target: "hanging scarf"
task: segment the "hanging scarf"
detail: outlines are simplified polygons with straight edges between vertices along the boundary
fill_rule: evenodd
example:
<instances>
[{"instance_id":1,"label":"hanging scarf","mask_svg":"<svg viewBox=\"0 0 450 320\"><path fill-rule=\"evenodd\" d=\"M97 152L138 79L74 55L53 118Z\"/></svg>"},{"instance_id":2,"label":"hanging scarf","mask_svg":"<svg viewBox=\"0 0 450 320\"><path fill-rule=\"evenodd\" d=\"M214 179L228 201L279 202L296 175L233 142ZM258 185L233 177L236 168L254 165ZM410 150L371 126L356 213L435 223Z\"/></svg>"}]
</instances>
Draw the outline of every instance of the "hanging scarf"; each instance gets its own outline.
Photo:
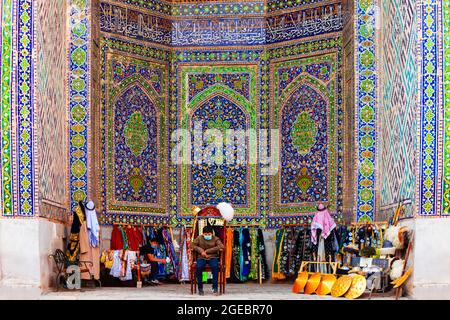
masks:
<instances>
[{"instance_id":1,"label":"hanging scarf","mask_svg":"<svg viewBox=\"0 0 450 320\"><path fill-rule=\"evenodd\" d=\"M71 228L71 231L66 252L66 256L67 256L69 261L73 263L77 262L79 259L79 253L80 249L79 236L81 225L85 222L84 207L80 202L74 210L73 215L73 220Z\"/></svg>"},{"instance_id":2,"label":"hanging scarf","mask_svg":"<svg viewBox=\"0 0 450 320\"><path fill-rule=\"evenodd\" d=\"M97 214L95 208L94 202L93 201L89 201L86 205L86 217L87 227L90 245L92 247L99 247L100 243L99 235L100 227L98 221Z\"/></svg>"},{"instance_id":3,"label":"hanging scarf","mask_svg":"<svg viewBox=\"0 0 450 320\"><path fill-rule=\"evenodd\" d=\"M232 229L228 228L226 232L226 245L225 243L226 251L225 261L226 273L226 278L230 278L231 273L231 269L233 253L233 237L234 233Z\"/></svg>"},{"instance_id":4,"label":"hanging scarf","mask_svg":"<svg viewBox=\"0 0 450 320\"><path fill-rule=\"evenodd\" d=\"M322 230L322 235L324 239L327 239L336 226L336 224L327 209L324 209L317 212L316 213L313 219L311 226L311 238L313 245L317 245L318 241L317 236L317 231L318 229Z\"/></svg>"},{"instance_id":5,"label":"hanging scarf","mask_svg":"<svg viewBox=\"0 0 450 320\"><path fill-rule=\"evenodd\" d=\"M277 280L284 280L285 278L284 274L280 272L280 255L282 251L282 246L283 246L285 230L281 229L276 231L276 249L274 255L272 271L272 279Z\"/></svg>"}]
</instances>

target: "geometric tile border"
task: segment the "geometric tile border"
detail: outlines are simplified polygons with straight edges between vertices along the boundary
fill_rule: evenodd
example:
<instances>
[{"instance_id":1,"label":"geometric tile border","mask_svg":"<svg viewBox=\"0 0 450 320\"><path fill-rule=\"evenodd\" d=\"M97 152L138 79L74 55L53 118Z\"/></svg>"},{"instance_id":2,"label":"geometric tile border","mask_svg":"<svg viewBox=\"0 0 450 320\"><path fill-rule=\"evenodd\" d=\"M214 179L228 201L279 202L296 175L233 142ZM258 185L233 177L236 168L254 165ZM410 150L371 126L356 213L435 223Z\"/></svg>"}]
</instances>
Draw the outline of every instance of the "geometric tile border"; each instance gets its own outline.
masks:
<instances>
[{"instance_id":1,"label":"geometric tile border","mask_svg":"<svg viewBox=\"0 0 450 320\"><path fill-rule=\"evenodd\" d=\"M33 216L35 213L35 182L34 161L35 153L33 149L34 145L34 96L34 62L33 58L34 44L34 34L32 0L17 0L17 64L13 64L13 70L17 81L16 88L16 99L17 113L16 117L17 139L16 151L17 173L18 188L17 201L17 215L22 216Z\"/></svg>"},{"instance_id":2,"label":"geometric tile border","mask_svg":"<svg viewBox=\"0 0 450 320\"><path fill-rule=\"evenodd\" d=\"M1 167L0 176L0 211L0 215L9 216L13 216L13 195L12 172L12 152L11 125L12 109L11 111L12 101L11 93L12 73L12 39L13 35L12 6L12 0L1 0L2 2L0 41L0 61L1 65L0 74L0 115L1 119L0 138L0 163Z\"/></svg>"},{"instance_id":3,"label":"geometric tile border","mask_svg":"<svg viewBox=\"0 0 450 320\"><path fill-rule=\"evenodd\" d=\"M444 57L443 61L444 71L444 99L443 103L444 109L444 133L445 137L444 142L444 164L443 168L444 172L443 177L444 177L443 184L443 203L442 214L446 216L450 216L450 1L443 1L443 20L443 38Z\"/></svg>"},{"instance_id":4,"label":"geometric tile border","mask_svg":"<svg viewBox=\"0 0 450 320\"><path fill-rule=\"evenodd\" d=\"M377 100L377 82L376 43L376 34L375 29L376 21L375 0L356 0L355 17L355 47L356 52L355 57L356 93L356 124L357 168L356 210L357 216L357 221L373 221L375 212L376 156L376 126L377 112L376 108Z\"/></svg>"},{"instance_id":5,"label":"geometric tile border","mask_svg":"<svg viewBox=\"0 0 450 320\"><path fill-rule=\"evenodd\" d=\"M419 17L421 20L418 25L419 32L420 76L419 90L420 128L419 176L418 193L419 210L418 214L424 216L434 216L439 215L437 210L438 188L438 142L439 99L438 74L439 49L437 30L439 23L439 0L423 0L419 8Z\"/></svg>"},{"instance_id":6,"label":"geometric tile border","mask_svg":"<svg viewBox=\"0 0 450 320\"><path fill-rule=\"evenodd\" d=\"M89 78L90 74L89 69L89 53L90 29L89 14L90 0L70 0L70 33L69 56L70 69L69 80L69 99L70 127L69 136L70 146L69 151L70 163L70 185L71 203L72 209L79 200L83 200L87 197L88 191L88 151L89 109Z\"/></svg>"}]
</instances>

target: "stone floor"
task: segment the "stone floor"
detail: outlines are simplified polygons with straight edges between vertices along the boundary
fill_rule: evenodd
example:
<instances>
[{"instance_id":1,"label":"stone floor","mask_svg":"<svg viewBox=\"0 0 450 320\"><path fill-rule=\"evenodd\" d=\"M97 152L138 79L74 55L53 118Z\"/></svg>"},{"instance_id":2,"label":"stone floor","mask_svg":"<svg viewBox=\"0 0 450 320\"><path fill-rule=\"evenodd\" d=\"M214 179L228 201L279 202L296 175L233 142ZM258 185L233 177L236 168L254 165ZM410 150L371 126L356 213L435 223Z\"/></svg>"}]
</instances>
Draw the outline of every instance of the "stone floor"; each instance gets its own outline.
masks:
<instances>
[{"instance_id":1,"label":"stone floor","mask_svg":"<svg viewBox=\"0 0 450 320\"><path fill-rule=\"evenodd\" d=\"M84 289L81 291L70 291L50 292L42 295L39 299L46 300L149 300L208 300L212 299L217 300L311 300L336 299L330 296L322 297L315 295L294 294L291 292L292 284L264 284L262 285L251 283L246 284L228 284L226 295L216 297L211 294L209 286L205 288L205 296L190 295L190 284L166 284L156 287L132 288L108 288ZM372 296L372 299L379 299L390 300L394 299L393 294L389 294L377 295ZM369 299L368 293L362 297L362 299Z\"/></svg>"}]
</instances>

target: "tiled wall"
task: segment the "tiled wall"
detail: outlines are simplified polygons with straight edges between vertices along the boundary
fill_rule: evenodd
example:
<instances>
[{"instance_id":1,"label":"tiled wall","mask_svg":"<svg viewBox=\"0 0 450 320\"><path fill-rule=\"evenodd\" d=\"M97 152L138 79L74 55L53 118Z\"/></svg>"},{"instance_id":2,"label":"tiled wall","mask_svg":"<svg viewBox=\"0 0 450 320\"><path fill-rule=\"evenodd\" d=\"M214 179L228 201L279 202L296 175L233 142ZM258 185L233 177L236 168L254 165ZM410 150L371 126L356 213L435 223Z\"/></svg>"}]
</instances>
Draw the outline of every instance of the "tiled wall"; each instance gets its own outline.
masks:
<instances>
[{"instance_id":1,"label":"tiled wall","mask_svg":"<svg viewBox=\"0 0 450 320\"><path fill-rule=\"evenodd\" d=\"M418 86L418 72L417 45L418 37L416 0L384 0L380 2L381 15L379 59L380 63L379 134L379 164L380 216L386 216L394 210L398 201L411 198L412 204L407 207L407 216L411 216L416 205L417 152L418 148L417 130L418 108L417 102Z\"/></svg>"}]
</instances>

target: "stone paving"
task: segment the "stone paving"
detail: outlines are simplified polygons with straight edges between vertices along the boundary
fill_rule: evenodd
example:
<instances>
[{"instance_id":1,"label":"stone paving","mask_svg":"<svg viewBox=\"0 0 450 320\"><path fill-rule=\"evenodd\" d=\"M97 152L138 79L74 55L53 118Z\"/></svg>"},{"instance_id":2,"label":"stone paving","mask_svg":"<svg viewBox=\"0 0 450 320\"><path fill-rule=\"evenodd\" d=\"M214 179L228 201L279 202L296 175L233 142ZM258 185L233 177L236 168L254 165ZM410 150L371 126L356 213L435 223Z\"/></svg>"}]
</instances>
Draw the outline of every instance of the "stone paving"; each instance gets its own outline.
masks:
<instances>
[{"instance_id":1,"label":"stone paving","mask_svg":"<svg viewBox=\"0 0 450 320\"><path fill-rule=\"evenodd\" d=\"M209 286L205 286L205 296L190 295L190 284L166 284L156 287L130 288L110 288L82 289L82 291L70 291L50 292L42 295L39 299L46 300L324 300L337 299L330 296L322 297L315 295L292 294L292 284L273 284L271 283L262 285L251 283L246 284L227 284L227 295L217 297L212 294ZM392 292L388 294L380 295L379 294L372 296L372 299L394 299ZM367 299L369 295L364 295L361 299Z\"/></svg>"}]
</instances>

